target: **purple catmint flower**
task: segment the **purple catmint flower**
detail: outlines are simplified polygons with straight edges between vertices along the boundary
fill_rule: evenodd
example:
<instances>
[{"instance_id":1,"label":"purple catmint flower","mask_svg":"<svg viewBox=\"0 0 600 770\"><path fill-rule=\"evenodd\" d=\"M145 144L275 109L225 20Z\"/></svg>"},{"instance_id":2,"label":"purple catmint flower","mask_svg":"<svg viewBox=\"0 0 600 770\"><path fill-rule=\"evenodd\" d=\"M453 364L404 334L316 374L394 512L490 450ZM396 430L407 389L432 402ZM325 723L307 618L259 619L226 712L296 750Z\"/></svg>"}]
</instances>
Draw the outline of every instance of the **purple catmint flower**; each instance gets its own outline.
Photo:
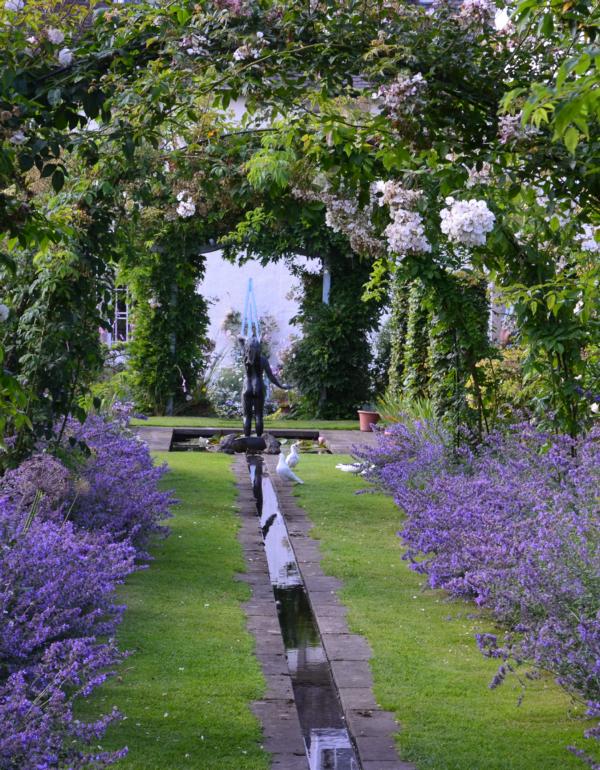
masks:
<instances>
[{"instance_id":1,"label":"purple catmint flower","mask_svg":"<svg viewBox=\"0 0 600 770\"><path fill-rule=\"evenodd\" d=\"M91 723L79 721L73 714L74 701L88 695L110 675L110 669L123 658L112 638L125 608L115 602L115 589L134 568L152 534L167 532L159 522L168 516L173 495L158 488L166 469L154 467L148 448L128 431L129 405L120 405L113 419L90 415L83 425L70 420L62 453L66 465L43 450L0 478L0 768L100 768L116 763L127 751L106 752L85 750L85 746L99 741L109 723L120 716L114 711Z\"/></svg>"},{"instance_id":2,"label":"purple catmint flower","mask_svg":"<svg viewBox=\"0 0 600 770\"><path fill-rule=\"evenodd\" d=\"M90 415L83 424L73 420L69 420L67 436L86 445L91 453L78 470L82 482L73 503L70 517L77 525L86 529L108 531L115 540L130 540L138 548L140 557L146 556L143 550L153 534L165 535L168 530L160 523L170 516L169 507L175 502L171 492L161 490L159 486L168 466L154 466L148 447L127 429L128 413L125 409L120 412L118 422L112 421L102 416Z\"/></svg>"},{"instance_id":3,"label":"purple catmint flower","mask_svg":"<svg viewBox=\"0 0 600 770\"><path fill-rule=\"evenodd\" d=\"M431 587L444 589L457 597L470 598L486 609L506 628L505 636L479 635L478 643L484 654L503 661L491 686L500 685L514 664L552 672L566 690L590 702L600 702L600 531L598 516L598 490L600 486L600 428L577 441L565 436L545 434L528 424L516 425L505 434L495 433L479 448L453 451L443 431L431 423L417 422L397 425L379 435L377 448L360 451L357 456L373 465L370 478L389 492L406 515L401 533L410 567L425 575Z\"/></svg>"}]
</instances>

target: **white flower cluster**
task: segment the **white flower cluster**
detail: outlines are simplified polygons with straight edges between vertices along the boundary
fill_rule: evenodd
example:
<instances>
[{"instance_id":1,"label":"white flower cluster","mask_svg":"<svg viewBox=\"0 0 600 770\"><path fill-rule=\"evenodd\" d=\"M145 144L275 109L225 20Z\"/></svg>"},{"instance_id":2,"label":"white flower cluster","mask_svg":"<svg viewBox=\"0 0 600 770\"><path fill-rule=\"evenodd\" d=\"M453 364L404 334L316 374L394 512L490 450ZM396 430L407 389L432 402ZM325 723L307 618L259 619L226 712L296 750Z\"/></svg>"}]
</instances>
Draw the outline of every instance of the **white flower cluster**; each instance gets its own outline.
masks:
<instances>
[{"instance_id":1,"label":"white flower cluster","mask_svg":"<svg viewBox=\"0 0 600 770\"><path fill-rule=\"evenodd\" d=\"M459 20L463 26L468 26L495 27L495 19L498 8L491 0L463 0L459 10Z\"/></svg>"},{"instance_id":2,"label":"white flower cluster","mask_svg":"<svg viewBox=\"0 0 600 770\"><path fill-rule=\"evenodd\" d=\"M527 125L523 128L522 121L522 113L515 115L503 115L498 118L498 138L502 144L507 144L525 139L534 136L540 132L535 126Z\"/></svg>"},{"instance_id":3,"label":"white flower cluster","mask_svg":"<svg viewBox=\"0 0 600 770\"><path fill-rule=\"evenodd\" d=\"M415 208L422 196L422 191L406 188L400 181L394 180L376 182L371 187L371 195L372 205L388 206L392 222L385 228L384 233L387 240L388 250L401 259L408 254L415 253L431 252L431 245L425 234L422 216Z\"/></svg>"},{"instance_id":4,"label":"white flower cluster","mask_svg":"<svg viewBox=\"0 0 600 770\"><path fill-rule=\"evenodd\" d=\"M61 30L54 28L49 28L46 33L47 38L51 43L55 45L59 45L63 43L65 38L64 34Z\"/></svg>"},{"instance_id":5,"label":"white flower cluster","mask_svg":"<svg viewBox=\"0 0 600 770\"><path fill-rule=\"evenodd\" d=\"M356 199L345 198L327 193L324 199L326 206L326 224L335 232L342 233L347 237L352 248L356 253L376 255L382 251L382 243L375 235L371 221L372 211L371 205L361 209Z\"/></svg>"},{"instance_id":6,"label":"white flower cluster","mask_svg":"<svg viewBox=\"0 0 600 770\"><path fill-rule=\"evenodd\" d=\"M393 213L393 220L386 228L384 232L388 242L389 250L401 258L412 253L426 253L431 252L431 246L425 234L423 220L419 212L409 210L398 207Z\"/></svg>"},{"instance_id":7,"label":"white flower cluster","mask_svg":"<svg viewBox=\"0 0 600 770\"><path fill-rule=\"evenodd\" d=\"M371 186L371 200L381 206L388 205L390 210L398 208L413 208L422 196L421 191L406 188L398 181L392 179L387 181L378 181Z\"/></svg>"},{"instance_id":8,"label":"white flower cluster","mask_svg":"<svg viewBox=\"0 0 600 770\"><path fill-rule=\"evenodd\" d=\"M177 194L178 205L176 209L178 215L182 218L190 218L196 213L196 206L191 195L188 191L184 190Z\"/></svg>"},{"instance_id":9,"label":"white flower cluster","mask_svg":"<svg viewBox=\"0 0 600 770\"><path fill-rule=\"evenodd\" d=\"M484 162L481 169L478 171L476 165L468 169L469 175L466 185L467 188L471 188L477 185L485 185L490 183L491 179L491 167L488 162Z\"/></svg>"},{"instance_id":10,"label":"white flower cluster","mask_svg":"<svg viewBox=\"0 0 600 770\"><path fill-rule=\"evenodd\" d=\"M375 97L381 99L392 115L396 117L401 117L410 113L414 113L417 107L423 104L423 95L427 84L421 73L417 73L414 75L405 75L401 74L389 85L381 86Z\"/></svg>"},{"instance_id":11,"label":"white flower cluster","mask_svg":"<svg viewBox=\"0 0 600 770\"><path fill-rule=\"evenodd\" d=\"M249 44L244 44L236 49L233 54L234 61L245 61L259 58L261 52L257 47L253 47Z\"/></svg>"},{"instance_id":12,"label":"white flower cluster","mask_svg":"<svg viewBox=\"0 0 600 770\"><path fill-rule=\"evenodd\" d=\"M494 228L495 216L489 209L485 201L472 199L463 201L449 197L445 200L447 207L441 210L441 230L453 243L469 246L480 246L485 245L487 234Z\"/></svg>"},{"instance_id":13,"label":"white flower cluster","mask_svg":"<svg viewBox=\"0 0 600 770\"><path fill-rule=\"evenodd\" d=\"M10 138L10 142L16 145L24 144L27 140L25 133L20 129L19 129L13 133Z\"/></svg>"},{"instance_id":14,"label":"white flower cluster","mask_svg":"<svg viewBox=\"0 0 600 770\"><path fill-rule=\"evenodd\" d=\"M203 35L191 34L183 37L180 42L179 45L188 55L193 56L207 55L208 51L207 46L209 42L208 38Z\"/></svg>"},{"instance_id":15,"label":"white flower cluster","mask_svg":"<svg viewBox=\"0 0 600 770\"><path fill-rule=\"evenodd\" d=\"M5 0L4 6L7 11L19 12L24 9L25 4L24 0Z\"/></svg>"},{"instance_id":16,"label":"white flower cluster","mask_svg":"<svg viewBox=\"0 0 600 770\"><path fill-rule=\"evenodd\" d=\"M8 318L10 313L9 309L5 304L1 303L0 304L0 322L5 322Z\"/></svg>"},{"instance_id":17,"label":"white flower cluster","mask_svg":"<svg viewBox=\"0 0 600 770\"><path fill-rule=\"evenodd\" d=\"M57 58L60 65L64 67L68 66L72 63L73 59L73 55L72 51L67 47L63 47L58 53Z\"/></svg>"},{"instance_id":18,"label":"white flower cluster","mask_svg":"<svg viewBox=\"0 0 600 770\"><path fill-rule=\"evenodd\" d=\"M361 209L355 197L345 197L339 192L333 193L329 185L325 185L321 190L295 188L292 192L295 197L301 200L314 201L319 201L325 204L326 210L325 223L335 232L341 233L347 237L352 248L357 254L381 255L385 253L385 243L376 236L372 223L373 203Z\"/></svg>"},{"instance_id":19,"label":"white flower cluster","mask_svg":"<svg viewBox=\"0 0 600 770\"><path fill-rule=\"evenodd\" d=\"M600 233L600 228L594 226L590 224L583 224L583 231L575 237L581 250L592 253L600 253L600 241L596 240L595 235Z\"/></svg>"}]
</instances>

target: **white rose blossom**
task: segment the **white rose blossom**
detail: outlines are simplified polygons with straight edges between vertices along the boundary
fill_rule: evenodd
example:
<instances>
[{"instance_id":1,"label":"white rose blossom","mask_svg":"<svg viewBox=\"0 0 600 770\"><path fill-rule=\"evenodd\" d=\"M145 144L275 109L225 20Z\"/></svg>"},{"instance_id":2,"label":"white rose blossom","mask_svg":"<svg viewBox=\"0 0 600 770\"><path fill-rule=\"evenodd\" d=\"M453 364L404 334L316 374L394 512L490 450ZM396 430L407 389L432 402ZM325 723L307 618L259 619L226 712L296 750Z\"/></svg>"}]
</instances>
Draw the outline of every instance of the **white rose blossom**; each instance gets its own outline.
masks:
<instances>
[{"instance_id":1,"label":"white rose blossom","mask_svg":"<svg viewBox=\"0 0 600 770\"><path fill-rule=\"evenodd\" d=\"M0 322L4 322L8 319L10 311L9 310L8 306L2 303L0 303Z\"/></svg>"},{"instance_id":2,"label":"white rose blossom","mask_svg":"<svg viewBox=\"0 0 600 770\"><path fill-rule=\"evenodd\" d=\"M190 218L196 213L196 206L190 193L184 190L177 195L178 205L176 209L178 215L182 218Z\"/></svg>"},{"instance_id":3,"label":"white rose blossom","mask_svg":"<svg viewBox=\"0 0 600 770\"><path fill-rule=\"evenodd\" d=\"M441 210L441 229L451 242L467 246L485 246L487 233L491 232L494 226L495 216L489 209L485 201L475 199L463 201L448 197L446 201L447 207Z\"/></svg>"},{"instance_id":4,"label":"white rose blossom","mask_svg":"<svg viewBox=\"0 0 600 770\"><path fill-rule=\"evenodd\" d=\"M335 232L341 233L346 236L353 250L359 254L382 255L385 251L385 244L376 234L371 221L373 210L373 202L361 208L356 197L345 197L342 191L333 192L327 183L322 190L301 189L296 188L292 191L295 197L302 200L317 201L324 203L326 208L325 219L327 225Z\"/></svg>"},{"instance_id":5,"label":"white rose blossom","mask_svg":"<svg viewBox=\"0 0 600 770\"><path fill-rule=\"evenodd\" d=\"M431 252L432 247L425 234L423 220L419 212L409 210L401 208L396 208L393 214L393 220L386 228L384 232L388 242L389 250L401 258L409 254Z\"/></svg>"},{"instance_id":6,"label":"white rose blossom","mask_svg":"<svg viewBox=\"0 0 600 770\"><path fill-rule=\"evenodd\" d=\"M52 44L59 45L63 43L65 38L64 34L61 30L54 28L49 28L46 34L48 39Z\"/></svg>"},{"instance_id":7,"label":"white rose blossom","mask_svg":"<svg viewBox=\"0 0 600 770\"><path fill-rule=\"evenodd\" d=\"M371 199L380 206L388 205L391 213L397 208L413 208L422 196L421 191L417 190L409 189L403 186L401 182L393 180L386 181L378 181L371 186Z\"/></svg>"},{"instance_id":8,"label":"white rose blossom","mask_svg":"<svg viewBox=\"0 0 600 770\"><path fill-rule=\"evenodd\" d=\"M206 36L202 35L191 34L183 37L180 43L180 47L185 50L188 55L192 56L207 55L208 53L207 46L209 42L208 38Z\"/></svg>"},{"instance_id":9,"label":"white rose blossom","mask_svg":"<svg viewBox=\"0 0 600 770\"><path fill-rule=\"evenodd\" d=\"M25 5L24 0L6 0L4 4L5 9L8 11L18 12L23 10Z\"/></svg>"},{"instance_id":10,"label":"white rose blossom","mask_svg":"<svg viewBox=\"0 0 600 770\"><path fill-rule=\"evenodd\" d=\"M468 169L469 176L466 185L467 188L471 188L477 185L485 185L490 183L491 179L491 167L488 162L484 162L481 169L478 171L476 165Z\"/></svg>"},{"instance_id":11,"label":"white rose blossom","mask_svg":"<svg viewBox=\"0 0 600 770\"><path fill-rule=\"evenodd\" d=\"M72 63L73 59L73 54L71 50L67 47L60 49L57 57L58 61L61 66L68 66Z\"/></svg>"}]
</instances>

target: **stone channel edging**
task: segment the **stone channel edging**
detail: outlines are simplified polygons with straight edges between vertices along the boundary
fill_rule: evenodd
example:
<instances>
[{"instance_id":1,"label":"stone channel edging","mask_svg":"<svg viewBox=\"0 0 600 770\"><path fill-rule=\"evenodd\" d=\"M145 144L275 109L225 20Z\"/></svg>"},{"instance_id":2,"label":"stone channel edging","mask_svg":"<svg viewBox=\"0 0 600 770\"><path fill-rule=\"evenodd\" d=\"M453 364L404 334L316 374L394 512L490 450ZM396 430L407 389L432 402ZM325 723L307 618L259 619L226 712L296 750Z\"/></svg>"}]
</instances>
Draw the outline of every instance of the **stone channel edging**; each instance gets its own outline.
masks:
<instances>
[{"instance_id":1,"label":"stone channel edging","mask_svg":"<svg viewBox=\"0 0 600 770\"><path fill-rule=\"evenodd\" d=\"M368 661L371 656L370 647L361 636L350 633L346 621L346 610L335 592L342 584L336 579L323 574L318 543L308 535L311 525L304 510L298 506L290 487L275 474L276 457L264 457L267 467L276 491L281 511L286 521L290 538L320 632L349 731L352 735L363 770L416 770L415 765L399 760L393 736L399 729L392 714L379 708L373 697L371 672ZM237 456L234 463L239 495L238 500L242 525L238 535L246 558L247 572L239 577L252 588L252 599L244 605L248 628L256 639L256 654L262 666L267 683L266 697L253 705L253 711L261 720L265 736L265 747L273 756L272 767L288 770L306 770L307 762L274 601L262 539L255 513L255 504L245 456Z\"/></svg>"},{"instance_id":2,"label":"stone channel edging","mask_svg":"<svg viewBox=\"0 0 600 770\"><path fill-rule=\"evenodd\" d=\"M245 455L238 455L233 463L237 481L239 514L241 522L238 538L243 548L247 571L237 577L249 585L253 595L243 606L247 619L247 627L256 640L255 653L261 665L267 686L264 698L252 704L252 710L262 723L265 749L272 755L272 770L307 770L306 756L289 673L261 534L256 514L256 508Z\"/></svg>"},{"instance_id":3,"label":"stone channel edging","mask_svg":"<svg viewBox=\"0 0 600 770\"><path fill-rule=\"evenodd\" d=\"M275 472L277 458L267 456L265 460L276 491L281 511L286 521L290 538L331 668L333 677L341 702L348 729L355 743L362 770L416 770L415 764L399 760L393 736L400 729L393 714L380 709L373 696L371 670L368 662L373 653L364 638L349 631L346 620L346 609L335 592L343 585L334 577L325 576L321 567L321 555L318 542L309 536L312 524L294 496L292 485L280 479Z\"/></svg>"}]
</instances>

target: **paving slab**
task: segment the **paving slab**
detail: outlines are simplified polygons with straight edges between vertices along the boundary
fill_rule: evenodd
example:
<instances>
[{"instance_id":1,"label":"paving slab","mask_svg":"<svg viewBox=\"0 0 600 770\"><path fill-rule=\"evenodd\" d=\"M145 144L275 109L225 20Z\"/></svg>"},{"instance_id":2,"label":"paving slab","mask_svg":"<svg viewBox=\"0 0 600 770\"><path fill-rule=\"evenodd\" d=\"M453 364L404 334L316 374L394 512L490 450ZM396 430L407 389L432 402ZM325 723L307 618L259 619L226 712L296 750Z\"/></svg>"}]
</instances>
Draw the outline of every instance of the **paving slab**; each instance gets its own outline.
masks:
<instances>
[{"instance_id":1,"label":"paving slab","mask_svg":"<svg viewBox=\"0 0 600 770\"><path fill-rule=\"evenodd\" d=\"M368 761L375 761L380 762L384 761L397 762L399 761L394 741L391 737L385 738L379 735L372 736L354 735L355 743L364 769L364 763ZM413 764L410 770L416 770Z\"/></svg>"},{"instance_id":2,"label":"paving slab","mask_svg":"<svg viewBox=\"0 0 600 770\"><path fill-rule=\"evenodd\" d=\"M333 454L353 454L355 447L372 447L376 445L377 439L375 432L364 432L357 430L323 430L319 433L325 440L327 446Z\"/></svg>"},{"instance_id":3,"label":"paving slab","mask_svg":"<svg viewBox=\"0 0 600 770\"><path fill-rule=\"evenodd\" d=\"M151 451L166 452L170 451L172 439L173 428L163 427L141 426L136 426L134 430L138 437L146 443Z\"/></svg>"},{"instance_id":4,"label":"paving slab","mask_svg":"<svg viewBox=\"0 0 600 770\"><path fill-rule=\"evenodd\" d=\"M394 734L399 729L395 719L391 713L383 711L380 709L355 709L350 711L346 715L346 721L349 729L354 736L376 737L380 736L382 741L388 740L390 735Z\"/></svg>"},{"instance_id":5,"label":"paving slab","mask_svg":"<svg viewBox=\"0 0 600 770\"><path fill-rule=\"evenodd\" d=\"M364 638L355 634L338 633L320 634L329 660L367 661L372 657L372 651L370 646Z\"/></svg>"}]
</instances>

